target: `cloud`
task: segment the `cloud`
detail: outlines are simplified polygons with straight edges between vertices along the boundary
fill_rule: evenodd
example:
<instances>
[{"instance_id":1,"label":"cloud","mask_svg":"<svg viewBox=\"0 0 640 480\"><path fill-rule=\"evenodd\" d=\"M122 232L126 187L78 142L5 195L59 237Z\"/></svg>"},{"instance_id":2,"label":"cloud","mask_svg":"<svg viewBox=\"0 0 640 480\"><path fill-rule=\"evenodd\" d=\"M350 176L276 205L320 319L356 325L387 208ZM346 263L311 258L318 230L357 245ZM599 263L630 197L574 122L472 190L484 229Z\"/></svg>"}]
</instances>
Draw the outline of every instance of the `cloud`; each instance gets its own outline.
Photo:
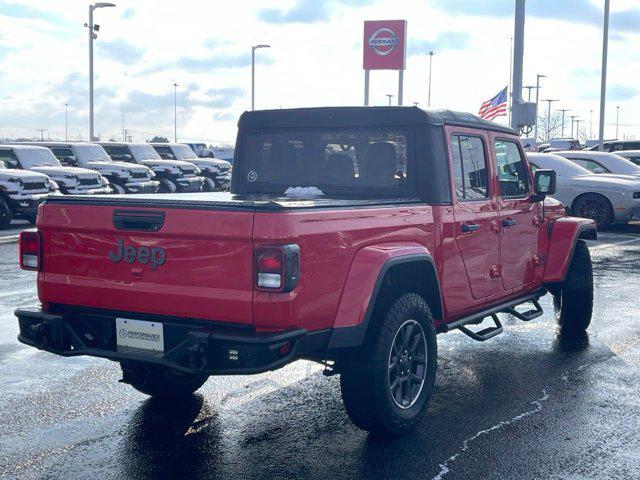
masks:
<instances>
[{"instance_id":1,"label":"cloud","mask_svg":"<svg viewBox=\"0 0 640 480\"><path fill-rule=\"evenodd\" d=\"M214 49L223 46L227 45L230 43L228 40L219 38L208 38L210 39L206 39L203 43L203 46L208 49Z\"/></svg>"},{"instance_id":2,"label":"cloud","mask_svg":"<svg viewBox=\"0 0 640 480\"><path fill-rule=\"evenodd\" d=\"M408 55L421 55L431 50L435 51L437 53L446 50L461 50L466 48L470 35L465 32L459 32L448 31L439 33L434 40L409 40L408 50L407 51Z\"/></svg>"},{"instance_id":3,"label":"cloud","mask_svg":"<svg viewBox=\"0 0 640 480\"><path fill-rule=\"evenodd\" d=\"M128 8L122 13L121 18L127 20L125 19L130 19L134 16L135 12L135 9L133 8Z\"/></svg>"},{"instance_id":4,"label":"cloud","mask_svg":"<svg viewBox=\"0 0 640 480\"><path fill-rule=\"evenodd\" d=\"M603 26L603 10L599 7L586 0L538 0L527 4L527 16L545 19L559 20L596 26ZM514 0L471 1L467 0L434 0L433 4L448 14L471 15L510 18L514 16ZM634 9L611 13L611 31L617 30L625 32L636 32L640 21L640 10Z\"/></svg>"},{"instance_id":5,"label":"cloud","mask_svg":"<svg viewBox=\"0 0 640 480\"><path fill-rule=\"evenodd\" d=\"M331 5L361 6L373 3L374 0L336 0L330 1L320 0L297 0L293 6L288 10L276 9L265 9L258 11L258 18L267 23L279 24L290 23L312 23L325 22L329 21L331 14Z\"/></svg>"},{"instance_id":6,"label":"cloud","mask_svg":"<svg viewBox=\"0 0 640 480\"><path fill-rule=\"evenodd\" d=\"M34 19L57 23L61 21L61 17L53 12L40 10L29 6L11 2L0 1L0 15L16 18L27 19Z\"/></svg>"},{"instance_id":7,"label":"cloud","mask_svg":"<svg viewBox=\"0 0 640 480\"><path fill-rule=\"evenodd\" d=\"M607 99L613 101L627 101L632 99L640 93L640 89L637 88L619 84L615 84L610 86L607 90Z\"/></svg>"},{"instance_id":8,"label":"cloud","mask_svg":"<svg viewBox=\"0 0 640 480\"><path fill-rule=\"evenodd\" d=\"M240 54L220 54L204 57L183 57L179 59L176 65L179 68L195 73L209 72L214 69L227 68L235 68L246 67L251 64L251 58L248 53ZM267 55L262 55L256 58L256 63L265 64L273 64L273 59Z\"/></svg>"},{"instance_id":9,"label":"cloud","mask_svg":"<svg viewBox=\"0 0 640 480\"><path fill-rule=\"evenodd\" d=\"M132 65L137 63L143 58L144 50L134 45L123 40L118 39L113 41L103 41L98 43L98 48L100 49L100 53L106 57L112 60L125 65Z\"/></svg>"}]
</instances>

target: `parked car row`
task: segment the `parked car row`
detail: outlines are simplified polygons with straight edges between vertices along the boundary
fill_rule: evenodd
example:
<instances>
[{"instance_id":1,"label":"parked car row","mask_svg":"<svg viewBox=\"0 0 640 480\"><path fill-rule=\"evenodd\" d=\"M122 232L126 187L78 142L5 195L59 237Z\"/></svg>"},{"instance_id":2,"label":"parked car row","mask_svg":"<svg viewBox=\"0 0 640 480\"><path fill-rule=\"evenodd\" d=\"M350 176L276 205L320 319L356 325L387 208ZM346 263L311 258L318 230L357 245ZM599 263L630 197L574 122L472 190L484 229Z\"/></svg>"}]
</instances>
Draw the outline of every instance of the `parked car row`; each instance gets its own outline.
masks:
<instances>
[{"instance_id":1,"label":"parked car row","mask_svg":"<svg viewBox=\"0 0 640 480\"><path fill-rule=\"evenodd\" d=\"M565 205L567 209L572 215L592 219L596 222L598 229L605 229L613 223L624 223L640 220L640 167L622 157L608 153L570 150L550 153L539 153L531 152L527 154L532 170L543 169L551 169L556 171L557 179L557 187L554 197Z\"/></svg>"},{"instance_id":2,"label":"parked car row","mask_svg":"<svg viewBox=\"0 0 640 480\"><path fill-rule=\"evenodd\" d=\"M0 145L0 228L6 228L14 218L23 218L33 223L36 217L38 205L49 195L73 195L154 193L216 191L229 189L231 177L231 164L224 160L213 158L204 159L197 157L187 145L179 144L118 143L114 142L91 143L75 142L30 142Z\"/></svg>"}]
</instances>

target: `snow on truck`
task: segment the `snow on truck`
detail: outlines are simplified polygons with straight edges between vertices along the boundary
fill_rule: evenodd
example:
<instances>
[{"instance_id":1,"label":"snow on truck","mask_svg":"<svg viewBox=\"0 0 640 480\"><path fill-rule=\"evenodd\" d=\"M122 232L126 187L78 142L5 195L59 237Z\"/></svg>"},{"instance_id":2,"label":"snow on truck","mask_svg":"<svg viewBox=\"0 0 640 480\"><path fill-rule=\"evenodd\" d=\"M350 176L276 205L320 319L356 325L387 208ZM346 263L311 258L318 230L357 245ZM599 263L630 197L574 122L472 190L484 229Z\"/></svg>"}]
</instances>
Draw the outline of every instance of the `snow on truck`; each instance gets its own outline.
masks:
<instances>
[{"instance_id":1,"label":"snow on truck","mask_svg":"<svg viewBox=\"0 0 640 480\"><path fill-rule=\"evenodd\" d=\"M325 363L327 374L339 374L345 407L353 423L366 430L398 435L414 426L426 408L436 379L437 334L459 329L474 340L485 341L501 333L500 312L527 322L543 314L538 299L549 292L553 295L557 321L567 335L582 333L590 324L593 294L591 260L582 237L595 235L594 221L566 216L563 205L545 196L555 192L555 172L539 168L533 176L515 131L466 114L398 107L368 108L343 107L246 112L240 119L231 192L148 195L50 198L40 208L36 230L22 233L19 254L22 268L37 271L40 307L17 309L21 342L62 356L89 355L120 362L124 382L149 395L174 399L198 390L210 375L251 374L277 369L300 358Z\"/></svg>"}]
</instances>

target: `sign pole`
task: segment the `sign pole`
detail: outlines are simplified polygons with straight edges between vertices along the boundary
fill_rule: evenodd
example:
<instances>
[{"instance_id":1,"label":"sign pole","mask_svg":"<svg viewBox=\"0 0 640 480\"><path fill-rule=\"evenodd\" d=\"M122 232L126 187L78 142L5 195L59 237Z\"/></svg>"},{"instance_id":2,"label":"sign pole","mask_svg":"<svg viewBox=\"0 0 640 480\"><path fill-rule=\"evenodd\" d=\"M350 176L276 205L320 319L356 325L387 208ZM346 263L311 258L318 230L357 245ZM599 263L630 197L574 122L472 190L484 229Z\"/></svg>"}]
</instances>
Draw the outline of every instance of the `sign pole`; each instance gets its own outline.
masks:
<instances>
[{"instance_id":1,"label":"sign pole","mask_svg":"<svg viewBox=\"0 0 640 480\"><path fill-rule=\"evenodd\" d=\"M365 69L364 86L364 106L369 106L369 83L370 71L367 69Z\"/></svg>"},{"instance_id":2,"label":"sign pole","mask_svg":"<svg viewBox=\"0 0 640 480\"><path fill-rule=\"evenodd\" d=\"M398 88L398 105L401 106L403 105L403 86L404 74L403 76L404 70L400 68L398 79L399 79Z\"/></svg>"}]
</instances>

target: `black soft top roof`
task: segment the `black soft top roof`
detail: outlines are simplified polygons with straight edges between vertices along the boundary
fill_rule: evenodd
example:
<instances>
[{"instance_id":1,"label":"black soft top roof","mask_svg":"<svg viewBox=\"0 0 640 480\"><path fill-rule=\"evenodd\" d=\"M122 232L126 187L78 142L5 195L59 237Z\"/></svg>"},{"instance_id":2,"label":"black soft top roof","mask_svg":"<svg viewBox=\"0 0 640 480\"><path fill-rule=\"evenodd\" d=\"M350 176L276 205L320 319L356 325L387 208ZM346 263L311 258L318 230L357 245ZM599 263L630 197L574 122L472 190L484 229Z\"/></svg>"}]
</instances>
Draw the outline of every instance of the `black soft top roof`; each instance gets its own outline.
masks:
<instances>
[{"instance_id":1,"label":"black soft top roof","mask_svg":"<svg viewBox=\"0 0 640 480\"><path fill-rule=\"evenodd\" d=\"M330 107L266 110L247 112L243 113L238 123L238 127L254 128L326 127L388 126L452 125L484 129L511 134L517 134L511 128L481 119L473 114L448 110L438 110L426 111L416 107L407 107Z\"/></svg>"}]
</instances>

